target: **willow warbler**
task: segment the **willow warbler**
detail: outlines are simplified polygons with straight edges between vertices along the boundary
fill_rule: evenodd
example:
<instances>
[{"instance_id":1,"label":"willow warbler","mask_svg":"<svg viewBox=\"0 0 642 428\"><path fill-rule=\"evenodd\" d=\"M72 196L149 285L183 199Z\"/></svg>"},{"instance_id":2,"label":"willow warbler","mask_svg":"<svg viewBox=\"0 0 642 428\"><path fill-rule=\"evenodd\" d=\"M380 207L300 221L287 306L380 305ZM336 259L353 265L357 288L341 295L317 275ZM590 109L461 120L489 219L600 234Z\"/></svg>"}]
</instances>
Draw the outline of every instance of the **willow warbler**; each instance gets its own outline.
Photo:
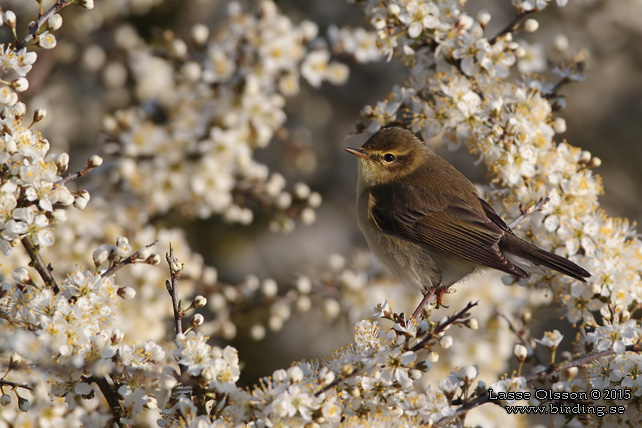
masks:
<instances>
[{"instance_id":1,"label":"willow warbler","mask_svg":"<svg viewBox=\"0 0 642 428\"><path fill-rule=\"evenodd\" d=\"M444 293L453 284L481 269L492 268L520 277L528 277L530 273L543 273L549 268L584 282L590 273L567 259L539 248L517 237L487 202L480 198L474 185L448 162L433 152L409 131L401 128L386 128L375 133L360 149L344 148L359 158L357 193L359 226L374 254L402 283L420 289L425 296L411 317L416 319L434 294L438 308Z\"/></svg>"}]
</instances>

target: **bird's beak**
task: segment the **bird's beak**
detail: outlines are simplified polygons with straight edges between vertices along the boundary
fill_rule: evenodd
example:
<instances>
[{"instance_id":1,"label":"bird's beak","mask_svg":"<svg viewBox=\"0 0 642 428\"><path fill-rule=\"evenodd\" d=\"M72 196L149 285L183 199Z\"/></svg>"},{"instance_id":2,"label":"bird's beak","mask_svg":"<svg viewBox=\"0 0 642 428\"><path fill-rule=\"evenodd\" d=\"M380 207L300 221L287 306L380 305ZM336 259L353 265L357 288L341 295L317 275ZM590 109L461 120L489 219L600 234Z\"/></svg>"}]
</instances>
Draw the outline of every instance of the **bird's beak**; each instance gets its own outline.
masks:
<instances>
[{"instance_id":1,"label":"bird's beak","mask_svg":"<svg viewBox=\"0 0 642 428\"><path fill-rule=\"evenodd\" d=\"M345 147L344 150L362 159L367 159L368 157L368 155L362 150L364 149L354 149L356 148Z\"/></svg>"}]
</instances>

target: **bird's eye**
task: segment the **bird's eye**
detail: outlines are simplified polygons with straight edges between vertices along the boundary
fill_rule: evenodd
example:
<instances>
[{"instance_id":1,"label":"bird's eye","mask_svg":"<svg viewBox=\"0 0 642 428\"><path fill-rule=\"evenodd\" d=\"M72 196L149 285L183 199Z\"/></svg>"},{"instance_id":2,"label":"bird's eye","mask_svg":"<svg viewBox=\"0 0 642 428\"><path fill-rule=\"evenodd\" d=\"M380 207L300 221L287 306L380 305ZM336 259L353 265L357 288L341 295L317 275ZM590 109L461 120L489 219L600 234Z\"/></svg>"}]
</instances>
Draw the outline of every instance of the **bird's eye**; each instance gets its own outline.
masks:
<instances>
[{"instance_id":1,"label":"bird's eye","mask_svg":"<svg viewBox=\"0 0 642 428\"><path fill-rule=\"evenodd\" d=\"M385 157L383 157L386 162L391 162L395 160L396 158L396 156L395 155L391 153L388 153L383 156Z\"/></svg>"}]
</instances>

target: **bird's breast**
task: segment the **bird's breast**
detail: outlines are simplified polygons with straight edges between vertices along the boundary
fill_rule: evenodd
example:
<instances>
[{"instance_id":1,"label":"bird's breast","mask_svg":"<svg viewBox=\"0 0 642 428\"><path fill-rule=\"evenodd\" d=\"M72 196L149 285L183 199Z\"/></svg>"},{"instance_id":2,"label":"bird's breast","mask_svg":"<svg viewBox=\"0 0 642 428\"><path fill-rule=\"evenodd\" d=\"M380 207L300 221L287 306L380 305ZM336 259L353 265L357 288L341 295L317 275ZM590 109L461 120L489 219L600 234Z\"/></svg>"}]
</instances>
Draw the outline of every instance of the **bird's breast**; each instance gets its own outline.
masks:
<instances>
[{"instance_id":1,"label":"bird's breast","mask_svg":"<svg viewBox=\"0 0 642 428\"><path fill-rule=\"evenodd\" d=\"M440 274L436 268L435 263L429 250L408 240L385 231L378 225L372 210L377 202L374 196L366 190L358 196L358 224L372 252L377 258L392 274L395 278L407 285L423 291L440 282Z\"/></svg>"}]
</instances>

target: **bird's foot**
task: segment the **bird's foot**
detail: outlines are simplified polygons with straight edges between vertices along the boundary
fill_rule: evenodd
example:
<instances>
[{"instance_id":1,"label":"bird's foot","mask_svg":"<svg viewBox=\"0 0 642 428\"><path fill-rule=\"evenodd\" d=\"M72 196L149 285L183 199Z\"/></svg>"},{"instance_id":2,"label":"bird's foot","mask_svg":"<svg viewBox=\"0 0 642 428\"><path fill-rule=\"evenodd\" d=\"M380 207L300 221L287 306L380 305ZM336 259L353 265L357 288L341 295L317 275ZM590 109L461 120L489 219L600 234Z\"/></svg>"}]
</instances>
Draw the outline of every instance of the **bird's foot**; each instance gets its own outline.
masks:
<instances>
[{"instance_id":1,"label":"bird's foot","mask_svg":"<svg viewBox=\"0 0 642 428\"><path fill-rule=\"evenodd\" d=\"M443 295L448 291L448 287L446 286L440 286L436 288L435 293L436 304L435 309L439 309L441 307L445 308L449 308L449 306L444 305L442 302Z\"/></svg>"}]
</instances>

